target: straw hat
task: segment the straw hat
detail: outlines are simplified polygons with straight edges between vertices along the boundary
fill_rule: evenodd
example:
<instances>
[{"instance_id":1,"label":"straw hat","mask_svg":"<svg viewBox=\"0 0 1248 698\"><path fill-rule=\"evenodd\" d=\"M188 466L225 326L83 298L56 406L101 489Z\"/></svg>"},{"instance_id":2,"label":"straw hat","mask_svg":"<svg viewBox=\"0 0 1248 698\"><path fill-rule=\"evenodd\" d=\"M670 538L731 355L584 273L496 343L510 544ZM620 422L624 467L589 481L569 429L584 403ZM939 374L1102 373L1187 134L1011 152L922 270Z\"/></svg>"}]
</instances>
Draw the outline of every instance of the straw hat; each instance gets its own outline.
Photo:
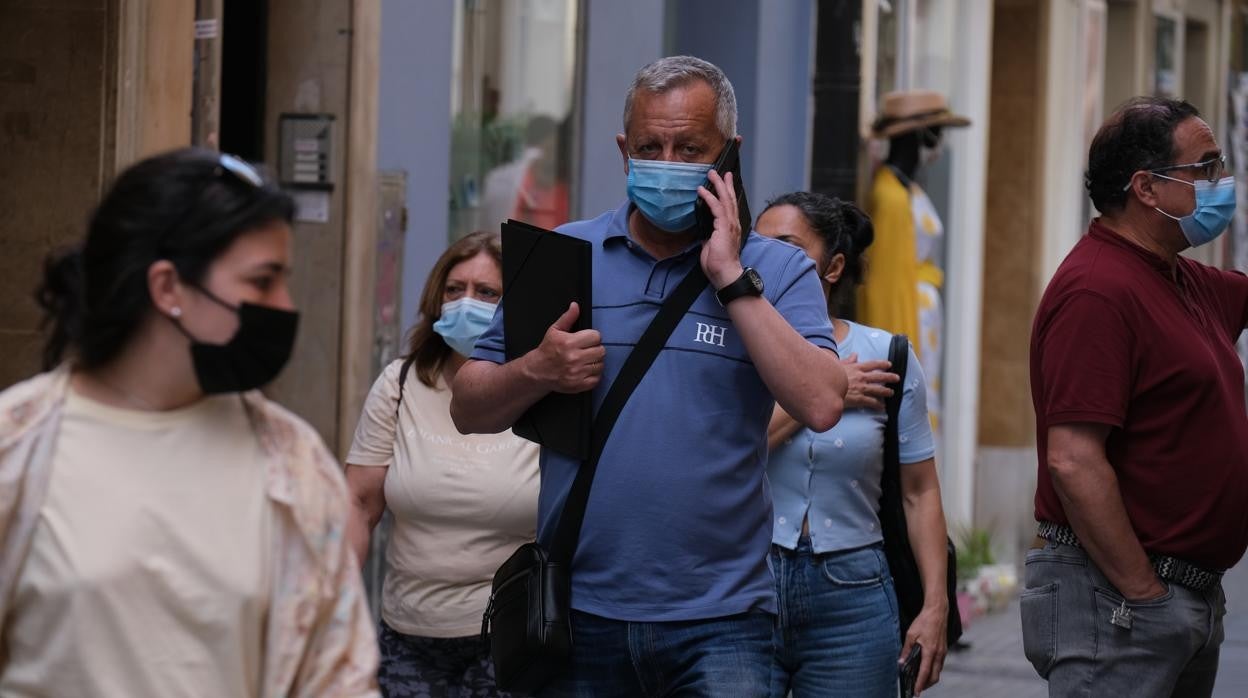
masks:
<instances>
[{"instance_id":1,"label":"straw hat","mask_svg":"<svg viewBox=\"0 0 1248 698\"><path fill-rule=\"evenodd\" d=\"M884 139L930 126L955 127L965 127L971 123L969 119L951 112L943 95L938 92L929 90L909 90L889 93L883 96L880 111L871 127L871 137Z\"/></svg>"}]
</instances>

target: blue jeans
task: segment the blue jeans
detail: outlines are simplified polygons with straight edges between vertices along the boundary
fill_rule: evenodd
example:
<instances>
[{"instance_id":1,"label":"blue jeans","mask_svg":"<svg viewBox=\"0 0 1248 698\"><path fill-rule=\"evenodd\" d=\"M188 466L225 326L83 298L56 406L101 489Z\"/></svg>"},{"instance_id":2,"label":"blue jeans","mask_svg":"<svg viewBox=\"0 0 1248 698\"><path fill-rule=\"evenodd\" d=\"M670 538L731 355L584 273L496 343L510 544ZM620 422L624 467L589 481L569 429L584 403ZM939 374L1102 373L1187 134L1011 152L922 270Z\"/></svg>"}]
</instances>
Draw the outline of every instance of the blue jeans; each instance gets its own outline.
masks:
<instances>
[{"instance_id":1,"label":"blue jeans","mask_svg":"<svg viewBox=\"0 0 1248 698\"><path fill-rule=\"evenodd\" d=\"M881 545L815 555L808 538L802 537L795 551L773 546L771 561L777 583L779 615L775 636L776 653L773 667L771 697L782 698L791 690L794 698L844 696L848 698L895 698L898 686L899 620L891 575Z\"/></svg>"},{"instance_id":2,"label":"blue jeans","mask_svg":"<svg viewBox=\"0 0 1248 698\"><path fill-rule=\"evenodd\" d=\"M538 693L543 698L602 698L616 696L622 698L671 696L716 698L723 696L748 698L767 695L772 662L774 616L764 612L752 612L714 619L673 622L632 622L613 620L575 611L572 616L573 638L573 660L568 672Z\"/></svg>"}]
</instances>

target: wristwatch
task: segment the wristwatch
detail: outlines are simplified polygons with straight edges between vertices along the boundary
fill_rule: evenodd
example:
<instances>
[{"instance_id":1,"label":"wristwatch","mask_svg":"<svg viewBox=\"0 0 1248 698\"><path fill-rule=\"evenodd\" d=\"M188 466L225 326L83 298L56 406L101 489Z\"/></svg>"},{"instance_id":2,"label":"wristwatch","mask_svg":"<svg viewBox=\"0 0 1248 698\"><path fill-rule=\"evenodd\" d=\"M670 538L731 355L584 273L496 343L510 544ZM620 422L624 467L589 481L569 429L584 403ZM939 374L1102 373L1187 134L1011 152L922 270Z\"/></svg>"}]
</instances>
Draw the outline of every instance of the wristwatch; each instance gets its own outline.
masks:
<instances>
[{"instance_id":1,"label":"wristwatch","mask_svg":"<svg viewBox=\"0 0 1248 698\"><path fill-rule=\"evenodd\" d=\"M721 306L727 306L731 301L744 296L759 296L763 295L764 285L761 277L752 267L746 267L741 276L731 283L718 290L715 295Z\"/></svg>"}]
</instances>

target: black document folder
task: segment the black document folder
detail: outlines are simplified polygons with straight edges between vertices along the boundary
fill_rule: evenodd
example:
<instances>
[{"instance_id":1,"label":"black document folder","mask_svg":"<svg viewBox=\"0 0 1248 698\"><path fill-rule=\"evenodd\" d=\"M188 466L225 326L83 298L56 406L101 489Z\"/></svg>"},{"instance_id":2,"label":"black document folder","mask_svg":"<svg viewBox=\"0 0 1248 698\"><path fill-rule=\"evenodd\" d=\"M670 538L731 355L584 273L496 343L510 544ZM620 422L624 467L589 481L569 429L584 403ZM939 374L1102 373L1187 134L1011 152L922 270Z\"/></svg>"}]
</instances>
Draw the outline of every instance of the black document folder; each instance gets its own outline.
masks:
<instances>
[{"instance_id":1,"label":"black document folder","mask_svg":"<svg viewBox=\"0 0 1248 698\"><path fill-rule=\"evenodd\" d=\"M509 219L501 228L503 256L505 354L508 362L524 355L540 344L549 328L568 308L571 301L579 304L580 313L573 330L578 331L591 328L591 244L586 241ZM592 416L592 393L587 391L576 394L550 393L525 412L512 428L515 434L565 455L583 460L589 456L589 441Z\"/></svg>"}]
</instances>

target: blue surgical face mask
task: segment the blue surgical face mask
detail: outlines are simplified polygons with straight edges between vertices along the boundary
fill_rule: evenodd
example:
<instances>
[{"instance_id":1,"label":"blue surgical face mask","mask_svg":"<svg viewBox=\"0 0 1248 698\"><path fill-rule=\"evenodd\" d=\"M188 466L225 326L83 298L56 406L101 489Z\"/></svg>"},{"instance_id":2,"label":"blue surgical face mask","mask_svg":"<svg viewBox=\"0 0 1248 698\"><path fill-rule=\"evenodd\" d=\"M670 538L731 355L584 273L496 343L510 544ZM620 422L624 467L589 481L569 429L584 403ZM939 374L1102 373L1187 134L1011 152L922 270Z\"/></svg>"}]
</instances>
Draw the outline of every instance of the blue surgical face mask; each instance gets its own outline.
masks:
<instances>
[{"instance_id":1,"label":"blue surgical face mask","mask_svg":"<svg viewBox=\"0 0 1248 698\"><path fill-rule=\"evenodd\" d=\"M1195 207L1191 213L1185 216L1175 216L1155 207L1159 213L1178 222L1183 233L1189 244L1195 247L1206 244L1218 238L1228 227L1233 217L1236 206L1236 190L1234 177L1224 177L1215 182L1203 180L1192 182L1155 173L1154 176L1191 185L1195 190Z\"/></svg>"},{"instance_id":2,"label":"blue surgical face mask","mask_svg":"<svg viewBox=\"0 0 1248 698\"><path fill-rule=\"evenodd\" d=\"M671 233L680 233L692 227L695 222L695 204L698 197L697 188L705 183L711 165L650 160L629 159L627 190L629 198L646 218L658 228Z\"/></svg>"},{"instance_id":3,"label":"blue surgical face mask","mask_svg":"<svg viewBox=\"0 0 1248 698\"><path fill-rule=\"evenodd\" d=\"M455 352L465 357L470 356L478 339L491 324L497 305L467 297L443 304L440 319L434 323L433 328Z\"/></svg>"}]
</instances>

